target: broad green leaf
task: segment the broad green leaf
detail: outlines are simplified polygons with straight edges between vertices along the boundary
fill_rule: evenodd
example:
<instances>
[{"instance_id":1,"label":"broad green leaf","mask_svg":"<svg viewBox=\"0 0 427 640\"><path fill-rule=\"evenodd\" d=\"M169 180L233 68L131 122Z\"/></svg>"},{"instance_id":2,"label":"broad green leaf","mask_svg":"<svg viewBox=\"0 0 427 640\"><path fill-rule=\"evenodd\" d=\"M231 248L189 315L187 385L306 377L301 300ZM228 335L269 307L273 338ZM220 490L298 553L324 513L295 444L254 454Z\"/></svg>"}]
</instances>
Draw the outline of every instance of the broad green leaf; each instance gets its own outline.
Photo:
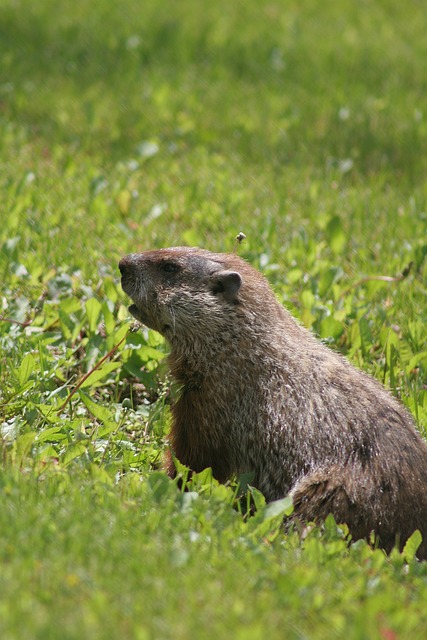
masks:
<instances>
[{"instance_id":1,"label":"broad green leaf","mask_svg":"<svg viewBox=\"0 0 427 640\"><path fill-rule=\"evenodd\" d=\"M116 285L112 277L105 277L103 283L104 290L105 292L105 296L114 303L116 303L119 297L118 292L119 287L121 293L121 288L118 284Z\"/></svg>"},{"instance_id":2,"label":"broad green leaf","mask_svg":"<svg viewBox=\"0 0 427 640\"><path fill-rule=\"evenodd\" d=\"M427 351L422 351L424 352L419 353L412 357L408 364L406 368L407 373L411 372L416 367L421 364L423 366L427 366Z\"/></svg>"},{"instance_id":3,"label":"broad green leaf","mask_svg":"<svg viewBox=\"0 0 427 640\"><path fill-rule=\"evenodd\" d=\"M36 456L37 460L42 461L47 461L50 459L58 459L58 452L55 448L55 447L50 444L46 444L46 445L37 450Z\"/></svg>"},{"instance_id":4,"label":"broad green leaf","mask_svg":"<svg viewBox=\"0 0 427 640\"><path fill-rule=\"evenodd\" d=\"M266 501L264 496L259 490L254 487L250 487L250 492L257 510L261 510L265 507L266 503Z\"/></svg>"},{"instance_id":5,"label":"broad green leaf","mask_svg":"<svg viewBox=\"0 0 427 640\"><path fill-rule=\"evenodd\" d=\"M107 337L106 343L109 350L112 349L124 339L129 331L129 324L125 323L116 331L111 335ZM122 350L126 348L126 342L125 340L118 350Z\"/></svg>"},{"instance_id":6,"label":"broad green leaf","mask_svg":"<svg viewBox=\"0 0 427 640\"><path fill-rule=\"evenodd\" d=\"M101 306L107 336L113 333L115 328L115 319L113 314L109 307L108 301L105 301Z\"/></svg>"},{"instance_id":7,"label":"broad green leaf","mask_svg":"<svg viewBox=\"0 0 427 640\"><path fill-rule=\"evenodd\" d=\"M73 297L68 297L61 300L59 307L65 314L70 315L77 312L81 312L81 303L77 298Z\"/></svg>"},{"instance_id":8,"label":"broad green leaf","mask_svg":"<svg viewBox=\"0 0 427 640\"><path fill-rule=\"evenodd\" d=\"M413 357L414 355L412 350L410 346L406 340L404 340L400 339L398 344L400 345L398 347L400 359L403 364L407 364Z\"/></svg>"},{"instance_id":9,"label":"broad green leaf","mask_svg":"<svg viewBox=\"0 0 427 640\"><path fill-rule=\"evenodd\" d=\"M239 488L240 492L244 493L248 491L248 487L252 485L254 480L255 474L254 472L246 472L248 473L243 473L238 476L238 480Z\"/></svg>"},{"instance_id":10,"label":"broad green leaf","mask_svg":"<svg viewBox=\"0 0 427 640\"><path fill-rule=\"evenodd\" d=\"M15 440L13 444L13 457L15 462L18 466L26 456L30 454L34 441L37 435L35 431L29 431L18 436Z\"/></svg>"},{"instance_id":11,"label":"broad green leaf","mask_svg":"<svg viewBox=\"0 0 427 640\"><path fill-rule=\"evenodd\" d=\"M20 365L16 371L16 373L20 386L24 385L28 380L34 371L35 369L35 361L34 357L31 353L27 353L24 357Z\"/></svg>"},{"instance_id":12,"label":"broad green leaf","mask_svg":"<svg viewBox=\"0 0 427 640\"><path fill-rule=\"evenodd\" d=\"M92 415L98 420L104 423L115 423L115 422L112 416L110 408L101 404L97 403L90 398L85 392L79 391L79 395L81 399Z\"/></svg>"},{"instance_id":13,"label":"broad green leaf","mask_svg":"<svg viewBox=\"0 0 427 640\"><path fill-rule=\"evenodd\" d=\"M73 460L78 457L86 453L87 447L88 442L79 441L74 443L67 447L62 457L62 461L64 465L66 465Z\"/></svg>"},{"instance_id":14,"label":"broad green leaf","mask_svg":"<svg viewBox=\"0 0 427 640\"><path fill-rule=\"evenodd\" d=\"M414 560L417 551L422 542L422 536L419 530L416 530L408 539L406 542L402 553L406 561L410 562Z\"/></svg>"},{"instance_id":15,"label":"broad green leaf","mask_svg":"<svg viewBox=\"0 0 427 640\"><path fill-rule=\"evenodd\" d=\"M319 279L318 284L319 295L322 297L326 295L333 283L337 281L341 277L342 273L342 268L334 266L327 269L323 270Z\"/></svg>"},{"instance_id":16,"label":"broad green leaf","mask_svg":"<svg viewBox=\"0 0 427 640\"><path fill-rule=\"evenodd\" d=\"M55 409L59 408L48 404L39 403L34 405L36 408L43 416L47 421L54 424L59 422L62 420Z\"/></svg>"},{"instance_id":17,"label":"broad green leaf","mask_svg":"<svg viewBox=\"0 0 427 640\"><path fill-rule=\"evenodd\" d=\"M329 222L326 229L326 234L328 239L328 243L331 250L336 256L342 253L347 243L347 238L343 226L341 219L337 216L333 216Z\"/></svg>"},{"instance_id":18,"label":"broad green leaf","mask_svg":"<svg viewBox=\"0 0 427 640\"><path fill-rule=\"evenodd\" d=\"M86 388L91 387L114 371L121 367L121 362L107 362L98 369L97 369L82 383L80 388Z\"/></svg>"},{"instance_id":19,"label":"broad green leaf","mask_svg":"<svg viewBox=\"0 0 427 640\"><path fill-rule=\"evenodd\" d=\"M99 318L101 311L101 304L96 298L92 297L87 300L85 305L86 307L86 311L89 323L89 329L91 333L94 333L96 330Z\"/></svg>"},{"instance_id":20,"label":"broad green leaf","mask_svg":"<svg viewBox=\"0 0 427 640\"><path fill-rule=\"evenodd\" d=\"M152 495L156 502L162 502L167 496L171 495L171 490L173 490L173 484L165 473L159 471L155 471L148 476L147 480L147 484L151 491Z\"/></svg>"},{"instance_id":21,"label":"broad green leaf","mask_svg":"<svg viewBox=\"0 0 427 640\"><path fill-rule=\"evenodd\" d=\"M293 511L293 504L292 499L289 495L287 497L268 503L265 508L263 515L263 521L280 516L289 516Z\"/></svg>"},{"instance_id":22,"label":"broad green leaf","mask_svg":"<svg viewBox=\"0 0 427 640\"><path fill-rule=\"evenodd\" d=\"M339 338L343 332L344 328L344 325L333 317L332 316L328 316L321 321L320 326L320 336L323 338L333 337L335 340Z\"/></svg>"},{"instance_id":23,"label":"broad green leaf","mask_svg":"<svg viewBox=\"0 0 427 640\"><path fill-rule=\"evenodd\" d=\"M62 428L60 427L50 427L39 432L36 438L36 442L40 443L47 442L58 442L67 439L67 435L63 433Z\"/></svg>"},{"instance_id":24,"label":"broad green leaf","mask_svg":"<svg viewBox=\"0 0 427 640\"><path fill-rule=\"evenodd\" d=\"M306 308L311 309L315 302L315 297L313 293L309 290L307 289L302 292L300 297L302 305Z\"/></svg>"}]
</instances>

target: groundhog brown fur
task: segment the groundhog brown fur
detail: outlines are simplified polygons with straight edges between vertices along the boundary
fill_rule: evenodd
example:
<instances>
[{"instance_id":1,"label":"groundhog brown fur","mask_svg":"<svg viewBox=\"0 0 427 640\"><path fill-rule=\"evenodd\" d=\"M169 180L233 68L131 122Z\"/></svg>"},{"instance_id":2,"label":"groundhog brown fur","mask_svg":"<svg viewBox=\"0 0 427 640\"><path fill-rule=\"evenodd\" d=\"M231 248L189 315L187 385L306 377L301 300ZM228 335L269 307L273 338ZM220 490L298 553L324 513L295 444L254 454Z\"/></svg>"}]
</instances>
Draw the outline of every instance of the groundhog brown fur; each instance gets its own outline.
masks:
<instances>
[{"instance_id":1,"label":"groundhog brown fur","mask_svg":"<svg viewBox=\"0 0 427 640\"><path fill-rule=\"evenodd\" d=\"M324 520L330 512L338 523L347 523L353 540L368 537L374 532L380 546L389 552L396 543L402 547L406 539L418 528L424 537L417 556L427 558L427 444L418 433L408 412L382 385L320 342L279 304L265 278L245 261L234 254L217 254L195 248L177 247L127 255L119 262L123 290L134 301L128 310L139 321L162 334L170 345L169 363L172 375L182 388L172 409L173 415L170 443L174 456L196 473L210 466L215 477L222 483L235 474L251 473L254 484L270 502L291 493L294 506L294 517L303 522ZM166 465L170 477L176 474L171 454Z\"/></svg>"}]
</instances>

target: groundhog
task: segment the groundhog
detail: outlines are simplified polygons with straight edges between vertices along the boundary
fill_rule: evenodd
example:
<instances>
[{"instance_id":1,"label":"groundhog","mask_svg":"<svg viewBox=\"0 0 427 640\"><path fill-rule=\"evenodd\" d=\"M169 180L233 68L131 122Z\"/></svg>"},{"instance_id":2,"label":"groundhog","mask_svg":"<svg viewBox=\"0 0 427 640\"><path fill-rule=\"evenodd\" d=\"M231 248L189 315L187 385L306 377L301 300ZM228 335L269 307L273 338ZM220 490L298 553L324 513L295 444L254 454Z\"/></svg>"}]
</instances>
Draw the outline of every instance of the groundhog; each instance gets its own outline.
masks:
<instances>
[{"instance_id":1,"label":"groundhog","mask_svg":"<svg viewBox=\"0 0 427 640\"><path fill-rule=\"evenodd\" d=\"M302 522L322 522L330 512L337 522L348 524L352 539L369 538L373 531L379 545L388 552L397 544L401 547L416 528L422 532L423 541L418 553L420 558L427 558L427 444L418 433L408 412L385 388L369 375L357 369L345 358L324 345L277 302L266 278L235 254L218 254L196 248L178 247L127 255L119 262L123 290L134 301L128 310L139 321L162 334L170 345L169 363L172 375L182 389L172 409L173 419L170 437L171 450L176 458L196 472L211 466L214 477L223 482L235 475L252 474L253 482L269 502L291 494L294 506L293 517ZM171 454L167 461L167 471L172 478L176 474Z\"/></svg>"}]
</instances>

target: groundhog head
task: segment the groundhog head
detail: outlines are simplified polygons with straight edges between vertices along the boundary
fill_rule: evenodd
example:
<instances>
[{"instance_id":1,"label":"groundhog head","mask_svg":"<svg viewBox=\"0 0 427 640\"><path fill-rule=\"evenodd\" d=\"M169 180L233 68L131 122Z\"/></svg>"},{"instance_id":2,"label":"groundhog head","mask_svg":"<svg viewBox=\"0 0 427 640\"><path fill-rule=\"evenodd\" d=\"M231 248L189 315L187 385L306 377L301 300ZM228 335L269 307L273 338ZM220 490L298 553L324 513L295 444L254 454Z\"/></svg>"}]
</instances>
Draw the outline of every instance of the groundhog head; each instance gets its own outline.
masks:
<instances>
[{"instance_id":1,"label":"groundhog head","mask_svg":"<svg viewBox=\"0 0 427 640\"><path fill-rule=\"evenodd\" d=\"M170 340L182 334L201 333L205 329L211 333L216 327L220 330L229 314L224 314L224 306L229 308L239 304L239 293L244 279L238 271L227 268L225 256L195 249L178 247L128 255L121 259L119 266L122 276L121 282L123 290L134 301L128 310L139 321L160 333Z\"/></svg>"}]
</instances>

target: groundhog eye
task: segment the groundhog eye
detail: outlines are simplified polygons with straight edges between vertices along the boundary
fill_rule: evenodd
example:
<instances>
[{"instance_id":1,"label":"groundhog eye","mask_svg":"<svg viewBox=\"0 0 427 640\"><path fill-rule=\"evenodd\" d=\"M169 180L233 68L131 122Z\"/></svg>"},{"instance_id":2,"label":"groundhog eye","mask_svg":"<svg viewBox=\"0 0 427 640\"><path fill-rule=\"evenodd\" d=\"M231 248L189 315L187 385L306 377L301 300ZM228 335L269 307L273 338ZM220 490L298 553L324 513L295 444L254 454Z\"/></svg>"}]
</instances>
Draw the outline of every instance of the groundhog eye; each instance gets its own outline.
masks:
<instances>
[{"instance_id":1,"label":"groundhog eye","mask_svg":"<svg viewBox=\"0 0 427 640\"><path fill-rule=\"evenodd\" d=\"M161 268L163 272L170 273L175 273L180 270L180 265L175 262L170 261L166 261L161 264Z\"/></svg>"}]
</instances>

